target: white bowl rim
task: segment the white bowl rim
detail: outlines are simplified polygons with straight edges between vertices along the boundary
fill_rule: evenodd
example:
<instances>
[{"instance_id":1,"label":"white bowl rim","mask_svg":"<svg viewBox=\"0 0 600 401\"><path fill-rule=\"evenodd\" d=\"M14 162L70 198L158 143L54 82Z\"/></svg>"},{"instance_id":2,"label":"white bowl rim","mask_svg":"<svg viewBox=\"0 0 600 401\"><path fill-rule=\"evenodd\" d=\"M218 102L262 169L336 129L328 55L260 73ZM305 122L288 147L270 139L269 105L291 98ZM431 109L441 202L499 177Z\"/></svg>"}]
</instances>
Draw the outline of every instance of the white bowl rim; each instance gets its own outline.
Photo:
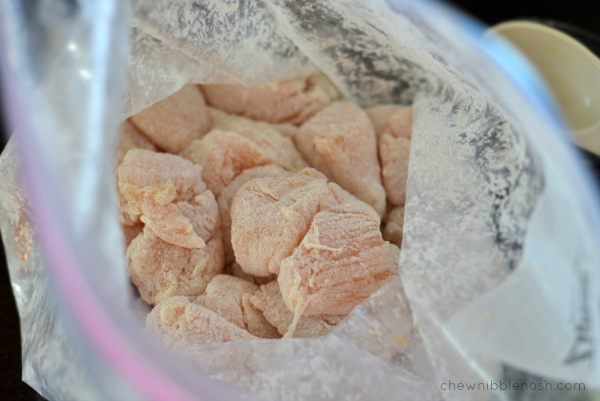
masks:
<instances>
[{"instance_id":1,"label":"white bowl rim","mask_svg":"<svg viewBox=\"0 0 600 401\"><path fill-rule=\"evenodd\" d=\"M516 29L529 30L543 33L570 46L581 54L585 58L589 60L600 72L600 58L587 47L575 38L560 30L540 22L525 20L511 20L494 25L488 30L486 34L496 34L501 35L506 32ZM587 127L572 131L584 135L594 132L600 132L600 114L598 114L598 121ZM517 47L519 51L522 51Z\"/></svg>"}]
</instances>

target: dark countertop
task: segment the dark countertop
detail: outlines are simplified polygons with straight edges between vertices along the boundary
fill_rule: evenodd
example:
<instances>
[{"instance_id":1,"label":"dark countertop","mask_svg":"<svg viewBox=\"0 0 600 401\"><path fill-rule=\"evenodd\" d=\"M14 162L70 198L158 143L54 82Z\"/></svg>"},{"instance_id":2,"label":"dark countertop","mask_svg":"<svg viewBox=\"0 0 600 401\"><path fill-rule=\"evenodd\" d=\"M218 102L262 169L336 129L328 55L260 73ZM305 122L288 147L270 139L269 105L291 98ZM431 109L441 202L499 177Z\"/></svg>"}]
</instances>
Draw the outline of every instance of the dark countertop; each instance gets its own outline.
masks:
<instances>
[{"instance_id":1,"label":"dark countertop","mask_svg":"<svg viewBox=\"0 0 600 401\"><path fill-rule=\"evenodd\" d=\"M501 2L495 2L476 0L455 0L449 2L457 5L487 24L491 25L512 19L527 18L552 19L581 27L595 34L600 36L600 26L597 19L600 14L600 3L596 0L574 0L556 3L542 0L505 0ZM0 240L0 392L2 399L23 401L45 400L26 384L21 381L21 359L19 321L7 271L5 255ZM0 150L4 148L7 136L2 136L1 130L3 125L0 114ZM600 183L600 164L596 159L595 170Z\"/></svg>"},{"instance_id":2,"label":"dark countertop","mask_svg":"<svg viewBox=\"0 0 600 401\"><path fill-rule=\"evenodd\" d=\"M24 401L35 400L43 400L43 398L21 380L21 357L19 324L16 307L12 293L7 268L6 270L4 250L0 243L0 348L0 394L4 395L3 398L9 400L20 400Z\"/></svg>"}]
</instances>

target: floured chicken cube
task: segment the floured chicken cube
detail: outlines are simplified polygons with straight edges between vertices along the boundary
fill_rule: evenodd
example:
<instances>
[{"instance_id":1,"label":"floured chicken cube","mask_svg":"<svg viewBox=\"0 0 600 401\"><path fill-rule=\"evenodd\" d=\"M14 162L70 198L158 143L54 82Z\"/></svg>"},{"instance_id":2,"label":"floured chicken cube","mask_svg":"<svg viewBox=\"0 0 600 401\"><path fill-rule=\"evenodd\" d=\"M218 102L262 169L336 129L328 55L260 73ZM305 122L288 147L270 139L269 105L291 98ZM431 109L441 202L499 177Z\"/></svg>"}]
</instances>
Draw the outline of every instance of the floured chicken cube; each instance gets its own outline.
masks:
<instances>
[{"instance_id":1,"label":"floured chicken cube","mask_svg":"<svg viewBox=\"0 0 600 401\"><path fill-rule=\"evenodd\" d=\"M195 163L201 165L203 169L203 177L209 189L217 196L243 171L249 168L273 164L277 164L290 171L298 171L308 165L298 152L290 139L282 136L274 130L266 131L260 131L249 128L241 128L235 131L224 131L216 130L212 131L201 140L194 141L181 155Z\"/></svg>"},{"instance_id":2,"label":"floured chicken cube","mask_svg":"<svg viewBox=\"0 0 600 401\"><path fill-rule=\"evenodd\" d=\"M360 201L334 183L327 183L325 177L313 169L306 169L292 177L270 177L251 180L239 189L234 199L231 210L232 222L232 242L237 261L245 272L258 276L277 274L284 300L289 310L301 315L346 314L363 300L382 286L396 274L397 248L382 240L379 216L370 206Z\"/></svg>"},{"instance_id":3,"label":"floured chicken cube","mask_svg":"<svg viewBox=\"0 0 600 401\"><path fill-rule=\"evenodd\" d=\"M234 131L241 128L252 128L261 131L275 130L284 136L292 138L299 128L291 124L272 124L261 121L252 120L248 118L227 113L221 110L212 107L208 107L212 122L211 130L218 129L228 131Z\"/></svg>"},{"instance_id":4,"label":"floured chicken cube","mask_svg":"<svg viewBox=\"0 0 600 401\"><path fill-rule=\"evenodd\" d=\"M405 204L409 159L411 140L405 137L394 137L388 131L381 136L379 143L379 152L381 160L383 182L389 202L394 205L401 206Z\"/></svg>"},{"instance_id":5,"label":"floured chicken cube","mask_svg":"<svg viewBox=\"0 0 600 401\"><path fill-rule=\"evenodd\" d=\"M302 316L294 323L294 313L290 311L283 300L282 295L277 282L271 282L260 287L260 291L249 297L249 301L257 310L261 311L263 315L269 323L273 325L282 336L287 334L286 338L300 338L319 337L328 334L333 328L338 323L342 320L344 316L334 315L312 316Z\"/></svg>"},{"instance_id":6,"label":"floured chicken cube","mask_svg":"<svg viewBox=\"0 0 600 401\"><path fill-rule=\"evenodd\" d=\"M178 349L235 341L246 341L259 339L205 307L191 302L186 297L173 297L159 303L147 317L145 331L168 347Z\"/></svg>"},{"instance_id":7,"label":"floured chicken cube","mask_svg":"<svg viewBox=\"0 0 600 401\"><path fill-rule=\"evenodd\" d=\"M240 174L222 191L217 200L219 209L225 254L225 261L228 266L235 261L233 249L231 243L231 218L230 211L232 201L239 188L249 181L255 178L275 176L293 176L294 174L276 165L269 165L250 168L245 170Z\"/></svg>"},{"instance_id":8,"label":"floured chicken cube","mask_svg":"<svg viewBox=\"0 0 600 401\"><path fill-rule=\"evenodd\" d=\"M197 298L195 302L213 311L233 323L240 328L245 329L243 318L242 304L242 295L245 293L252 293L258 290L258 286L245 280L230 276L222 274L213 277L207 286L204 293Z\"/></svg>"},{"instance_id":9,"label":"floured chicken cube","mask_svg":"<svg viewBox=\"0 0 600 401\"><path fill-rule=\"evenodd\" d=\"M396 206L389 212L384 221L385 225L383 232L383 238L388 241L401 247L402 240L403 236L403 232L404 216L405 210L404 206Z\"/></svg>"},{"instance_id":10,"label":"floured chicken cube","mask_svg":"<svg viewBox=\"0 0 600 401\"><path fill-rule=\"evenodd\" d=\"M234 262L224 268L224 274L230 275L247 281L258 285L262 285L268 283L277 279L277 275L272 275L265 277L259 277L251 275L243 271L243 270L239 264Z\"/></svg>"},{"instance_id":11,"label":"floured chicken cube","mask_svg":"<svg viewBox=\"0 0 600 401\"><path fill-rule=\"evenodd\" d=\"M179 91L131 117L131 122L156 144L162 149L170 153L179 153L194 140L202 138L210 129L211 121L203 95L199 87L195 85L186 85Z\"/></svg>"},{"instance_id":12,"label":"floured chicken cube","mask_svg":"<svg viewBox=\"0 0 600 401\"><path fill-rule=\"evenodd\" d=\"M122 126L119 146L117 156L117 166L121 165L127 152L132 149L144 149L153 151L157 151L156 146L136 128L128 121L125 121ZM137 222L136 218L132 220L128 214L122 210L126 208L126 201L119 192L119 197L121 220L124 224L124 226L134 226ZM129 234L126 232L126 243L128 244L131 241L128 238Z\"/></svg>"},{"instance_id":13,"label":"floured chicken cube","mask_svg":"<svg viewBox=\"0 0 600 401\"><path fill-rule=\"evenodd\" d=\"M365 111L369 118L373 126L376 137L380 138L385 131L389 129L388 120L389 122L390 117L403 108L402 106L392 105L380 105L366 109Z\"/></svg>"},{"instance_id":14,"label":"floured chicken cube","mask_svg":"<svg viewBox=\"0 0 600 401\"><path fill-rule=\"evenodd\" d=\"M223 268L223 250L219 224L204 228L201 237L205 243L205 247L189 249L171 244L158 237L153 230L146 225L142 234L133 239L127 250L128 272L131 279L138 289L142 297L148 304L153 305L169 297L178 296L196 297L203 293L207 285L214 276L222 272ZM218 222L218 218L214 220Z\"/></svg>"},{"instance_id":15,"label":"floured chicken cube","mask_svg":"<svg viewBox=\"0 0 600 401\"><path fill-rule=\"evenodd\" d=\"M157 151L156 146L142 133L128 121L126 121L122 124L120 141L117 158L119 166L122 163L125 156L129 150L139 148L153 151Z\"/></svg>"},{"instance_id":16,"label":"floured chicken cube","mask_svg":"<svg viewBox=\"0 0 600 401\"><path fill-rule=\"evenodd\" d=\"M255 335L262 338L279 338L280 336L273 326L261 316L256 316L255 311L251 308L244 306L242 299L245 294L251 295L260 289L257 285L242 279L226 275L218 275L213 278L206 288L205 292L199 297L194 302L211 310L240 328L246 330Z\"/></svg>"},{"instance_id":17,"label":"floured chicken cube","mask_svg":"<svg viewBox=\"0 0 600 401\"><path fill-rule=\"evenodd\" d=\"M134 214L129 213L127 202L119 190L118 196L119 200L119 206L120 220L124 228L125 227L131 227L137 225L144 225L140 221L140 215Z\"/></svg>"},{"instance_id":18,"label":"floured chicken cube","mask_svg":"<svg viewBox=\"0 0 600 401\"><path fill-rule=\"evenodd\" d=\"M343 188L364 202L372 206L381 217L385 211L386 203L386 194L381 182L381 172L377 152L377 142L372 124L364 111L352 103L336 102L319 113L302 125L295 137L295 141L299 151L309 163Z\"/></svg>"},{"instance_id":19,"label":"floured chicken cube","mask_svg":"<svg viewBox=\"0 0 600 401\"><path fill-rule=\"evenodd\" d=\"M232 114L241 115L252 119L264 121L271 123L283 123L300 124L327 106L334 100L339 97L337 90L325 76L321 75L303 77L249 88L239 85L203 85L202 87L208 104Z\"/></svg>"},{"instance_id":20,"label":"floured chicken cube","mask_svg":"<svg viewBox=\"0 0 600 401\"><path fill-rule=\"evenodd\" d=\"M151 228L161 239L175 245L190 248L200 248L205 245L199 233L194 230L194 225L203 224L202 219L218 219L218 209L217 216L192 215L191 219L185 216L182 210L185 203L200 207L204 207L206 203L216 203L203 181L201 167L179 156L138 149L133 149L128 152L122 164L118 169L118 185L120 194L125 203L121 205L121 213L129 218L123 223L131 225L141 221Z\"/></svg>"},{"instance_id":21,"label":"floured chicken cube","mask_svg":"<svg viewBox=\"0 0 600 401\"><path fill-rule=\"evenodd\" d=\"M323 201L330 202L334 201L325 176L310 167L291 177L268 177L252 180L242 186L237 192L231 205L232 231L232 244L237 262L246 273L261 277L279 273L279 264L282 259L290 255L308 229L313 216L317 213Z\"/></svg>"},{"instance_id":22,"label":"floured chicken cube","mask_svg":"<svg viewBox=\"0 0 600 401\"><path fill-rule=\"evenodd\" d=\"M306 316L328 314L344 315L348 313L397 274L399 251L397 247L382 239L379 216L360 213L336 213L322 210L313 219L309 230L291 256L282 260L278 280L285 302L289 309Z\"/></svg>"},{"instance_id":23,"label":"floured chicken cube","mask_svg":"<svg viewBox=\"0 0 600 401\"><path fill-rule=\"evenodd\" d=\"M274 326L267 321L261 310L254 307L250 301L250 298L254 295L246 293L242 297L242 305L244 313L244 322L246 326L246 330L250 333L260 338L271 339L281 338L282 336Z\"/></svg>"},{"instance_id":24,"label":"floured chicken cube","mask_svg":"<svg viewBox=\"0 0 600 401\"><path fill-rule=\"evenodd\" d=\"M388 125L389 131L391 135L397 138L402 137L410 139L412 137L413 123L414 109L411 105L411 107L402 107L397 110L388 120Z\"/></svg>"},{"instance_id":25,"label":"floured chicken cube","mask_svg":"<svg viewBox=\"0 0 600 401\"><path fill-rule=\"evenodd\" d=\"M388 118L386 131L384 132L379 140L379 152L382 168L382 177L388 200L392 205L399 206L404 206L405 202L410 148L413 125L413 117L414 111L413 107L399 107L397 111ZM398 227L392 224L389 229L389 234L393 231L397 233ZM395 238L399 239L396 233Z\"/></svg>"},{"instance_id":26,"label":"floured chicken cube","mask_svg":"<svg viewBox=\"0 0 600 401\"><path fill-rule=\"evenodd\" d=\"M137 149L129 151L118 170L119 190L126 203L124 209L132 219L145 224L143 232L133 239L127 251L129 275L139 290L144 300L150 304L155 304L161 300L175 295L196 296L201 294L212 277L222 271L224 262L218 207L213 195L205 186L201 177L201 167L175 155L163 154Z\"/></svg>"}]
</instances>

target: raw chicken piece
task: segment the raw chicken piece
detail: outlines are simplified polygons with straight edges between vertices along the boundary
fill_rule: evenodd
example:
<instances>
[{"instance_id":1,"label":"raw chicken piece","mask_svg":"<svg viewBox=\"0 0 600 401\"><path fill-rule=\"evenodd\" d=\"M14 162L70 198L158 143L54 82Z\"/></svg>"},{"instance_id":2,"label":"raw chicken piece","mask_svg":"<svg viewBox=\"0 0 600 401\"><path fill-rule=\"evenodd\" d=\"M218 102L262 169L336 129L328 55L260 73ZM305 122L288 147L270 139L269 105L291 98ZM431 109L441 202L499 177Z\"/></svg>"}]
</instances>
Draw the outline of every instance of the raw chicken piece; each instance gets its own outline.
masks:
<instances>
[{"instance_id":1,"label":"raw chicken piece","mask_svg":"<svg viewBox=\"0 0 600 401\"><path fill-rule=\"evenodd\" d=\"M285 301L290 311L294 311L301 315L346 314L365 298L378 289L396 274L393 246L381 238L379 215L369 206L358 200L334 183L327 183L325 177L313 169L306 169L292 177L270 177L251 180L239 189L234 199L231 210L232 222L232 242L237 261L246 273L261 276L279 274L278 280Z\"/></svg>"},{"instance_id":2,"label":"raw chicken piece","mask_svg":"<svg viewBox=\"0 0 600 401\"><path fill-rule=\"evenodd\" d=\"M383 183L387 193L388 200L392 205L401 206L405 205L407 179L408 177L408 169L411 140L404 137L394 137L388 131L381 136L379 143L379 152L381 160Z\"/></svg>"},{"instance_id":3,"label":"raw chicken piece","mask_svg":"<svg viewBox=\"0 0 600 401\"><path fill-rule=\"evenodd\" d=\"M181 155L195 163L201 165L203 169L203 179L217 197L244 169L272 164L276 164L291 171L298 171L308 165L295 148L293 142L288 138L281 136L277 131L260 131L249 128L241 128L236 131L224 131L216 130L212 131L201 140L194 141Z\"/></svg>"},{"instance_id":4,"label":"raw chicken piece","mask_svg":"<svg viewBox=\"0 0 600 401\"><path fill-rule=\"evenodd\" d=\"M172 297L158 304L147 317L145 331L162 342L169 348L186 348L233 341L240 341L257 340L258 338L254 336L206 308L191 302L186 297Z\"/></svg>"},{"instance_id":5,"label":"raw chicken piece","mask_svg":"<svg viewBox=\"0 0 600 401\"><path fill-rule=\"evenodd\" d=\"M134 214L130 213L127 203L117 186L119 205L119 210L120 220L123 226L132 226L140 224L140 214ZM117 181L118 183L118 176Z\"/></svg>"},{"instance_id":6,"label":"raw chicken piece","mask_svg":"<svg viewBox=\"0 0 600 401\"><path fill-rule=\"evenodd\" d=\"M385 219L385 227L383 233L383 238L388 241L400 247L402 243L403 234L404 214L405 210L404 206L397 206L392 209L388 214Z\"/></svg>"},{"instance_id":7,"label":"raw chicken piece","mask_svg":"<svg viewBox=\"0 0 600 401\"><path fill-rule=\"evenodd\" d=\"M122 124L120 142L117 157L117 166L121 165L127 152L132 149L144 149L153 151L157 151L157 147L128 121L126 121ZM139 220L136 218L132 219L126 211L126 201L119 192L120 213L121 221L125 226L131 226L137 224Z\"/></svg>"},{"instance_id":8,"label":"raw chicken piece","mask_svg":"<svg viewBox=\"0 0 600 401\"><path fill-rule=\"evenodd\" d=\"M208 283L212 277L222 272L223 266L223 254L221 234L218 226L210 231L206 230L206 235L201 235L206 245L199 249L192 249L176 246L162 240L147 225L142 233L132 241L127 250L128 272L132 281L138 289L143 299L150 305L154 305L169 297L178 296L196 297L203 293Z\"/></svg>"},{"instance_id":9,"label":"raw chicken piece","mask_svg":"<svg viewBox=\"0 0 600 401\"><path fill-rule=\"evenodd\" d=\"M120 141L117 158L118 166L122 163L125 156L129 150L139 148L153 151L157 151L156 146L142 133L128 121L126 121L122 124Z\"/></svg>"},{"instance_id":10,"label":"raw chicken piece","mask_svg":"<svg viewBox=\"0 0 600 401\"><path fill-rule=\"evenodd\" d=\"M280 260L290 255L308 229L313 216L317 213L323 201L335 202L325 177L314 169L306 169L292 177L268 177L252 180L242 186L237 192L231 207L232 229L232 244L237 261L246 273L261 277L278 274Z\"/></svg>"},{"instance_id":11,"label":"raw chicken piece","mask_svg":"<svg viewBox=\"0 0 600 401\"><path fill-rule=\"evenodd\" d=\"M172 244L190 248L200 248L204 246L204 241L199 237L200 233L194 231L193 226L196 219L204 219L204 216L190 216L192 220L181 213L182 202L202 205L211 200L215 202L202 179L202 168L179 156L154 152L138 149L132 149L127 153L122 164L118 169L118 182L119 192L122 198L121 213L127 217L123 223L131 225L141 221L148 225L160 238ZM211 220L217 216L209 216Z\"/></svg>"},{"instance_id":12,"label":"raw chicken piece","mask_svg":"<svg viewBox=\"0 0 600 401\"><path fill-rule=\"evenodd\" d=\"M250 300L253 294L244 294L242 297L242 306L244 314L244 322L248 332L258 337L269 339L281 338L282 336L273 325L267 321L262 312L254 307L251 303Z\"/></svg>"},{"instance_id":13,"label":"raw chicken piece","mask_svg":"<svg viewBox=\"0 0 600 401\"><path fill-rule=\"evenodd\" d=\"M242 279L222 274L213 277L207 286L204 293L197 298L194 302L211 310L241 328L245 330L242 307L242 297L244 293L253 293L259 289L257 285Z\"/></svg>"},{"instance_id":14,"label":"raw chicken piece","mask_svg":"<svg viewBox=\"0 0 600 401\"><path fill-rule=\"evenodd\" d=\"M388 127L386 131L379 140L379 152L382 168L382 179L387 194L387 198L390 203L395 206L404 206L405 202L410 148L412 134L413 116L413 107L402 107L388 119ZM398 227L392 224L388 230L388 234L398 231ZM401 241L402 233L400 226L400 239L396 234L394 238Z\"/></svg>"},{"instance_id":15,"label":"raw chicken piece","mask_svg":"<svg viewBox=\"0 0 600 401\"><path fill-rule=\"evenodd\" d=\"M231 219L230 210L233 199L239 188L249 181L255 178L275 176L293 176L294 174L285 170L277 165L269 165L250 168L245 170L240 174L222 191L217 200L219 209L225 254L225 261L228 266L235 261L233 249L231 243Z\"/></svg>"},{"instance_id":16,"label":"raw chicken piece","mask_svg":"<svg viewBox=\"0 0 600 401\"><path fill-rule=\"evenodd\" d=\"M186 85L179 91L131 117L131 122L156 144L162 149L170 153L179 153L194 140L202 138L210 129L211 122L205 101L200 88L195 85Z\"/></svg>"},{"instance_id":17,"label":"raw chicken piece","mask_svg":"<svg viewBox=\"0 0 600 401\"><path fill-rule=\"evenodd\" d=\"M366 113L353 103L336 102L313 117L302 126L295 137L295 141L299 151L309 163L343 188L364 202L372 206L381 217L384 213L386 204L385 191L381 183L381 173L377 153L377 142L373 127Z\"/></svg>"},{"instance_id":18,"label":"raw chicken piece","mask_svg":"<svg viewBox=\"0 0 600 401\"><path fill-rule=\"evenodd\" d=\"M226 265L224 269L224 274L226 274L242 279L260 286L269 282L277 280L277 275L272 275L265 277L257 277L244 272L240 265L237 263L231 263L230 265Z\"/></svg>"},{"instance_id":19,"label":"raw chicken piece","mask_svg":"<svg viewBox=\"0 0 600 401\"><path fill-rule=\"evenodd\" d=\"M252 334L262 338L279 338L280 336L273 326L265 320L261 313L243 302L244 295L250 295L259 290L257 285L242 279L226 275L216 275L211 281L206 288L205 292L199 297L194 302L211 310L234 324L240 328L246 330Z\"/></svg>"},{"instance_id":20,"label":"raw chicken piece","mask_svg":"<svg viewBox=\"0 0 600 401\"><path fill-rule=\"evenodd\" d=\"M271 282L260 287L260 291L249 297L249 301L256 309L261 311L268 322L274 326L281 335L285 335L290 328L294 319L294 313L290 311L284 302L277 282ZM304 316L300 317L295 327L291 327L290 334L292 338L298 338L319 337L328 334L338 322L342 320L344 316L332 315L326 316Z\"/></svg>"},{"instance_id":21,"label":"raw chicken piece","mask_svg":"<svg viewBox=\"0 0 600 401\"><path fill-rule=\"evenodd\" d=\"M413 121L414 109L411 105L411 107L402 107L388 119L388 125L389 131L391 135L397 138L402 137L410 139L412 137Z\"/></svg>"},{"instance_id":22,"label":"raw chicken piece","mask_svg":"<svg viewBox=\"0 0 600 401\"><path fill-rule=\"evenodd\" d=\"M275 83L262 85L250 88L237 85L203 85L202 87L208 104L232 114L240 115L257 120L266 121L270 123L283 123L300 124L327 106L334 100L339 97L337 90L325 76L321 75L303 77Z\"/></svg>"},{"instance_id":23,"label":"raw chicken piece","mask_svg":"<svg viewBox=\"0 0 600 401\"><path fill-rule=\"evenodd\" d=\"M128 269L131 279L138 288L144 300L150 304L155 304L161 300L175 295L196 296L201 294L212 277L222 271L224 262L223 249L217 203L210 191L206 190L200 177L201 169L190 162L177 156L132 149L127 155L123 164L119 169L119 186L124 198L128 200L127 205L132 213L142 212L141 220L145 225L143 234L136 237L130 244L127 252L128 260ZM164 192L159 191L166 187Z\"/></svg>"},{"instance_id":24,"label":"raw chicken piece","mask_svg":"<svg viewBox=\"0 0 600 401\"><path fill-rule=\"evenodd\" d=\"M308 316L328 314L343 315L348 313L397 274L397 247L382 239L379 216L353 212L341 213L321 211L313 219L310 229L292 255L282 260L278 280L285 303L291 311Z\"/></svg>"},{"instance_id":25,"label":"raw chicken piece","mask_svg":"<svg viewBox=\"0 0 600 401\"><path fill-rule=\"evenodd\" d=\"M366 109L365 111L369 118L373 126L376 137L379 139L384 132L389 129L388 120L389 122L390 117L403 108L402 106L392 105L379 105Z\"/></svg>"},{"instance_id":26,"label":"raw chicken piece","mask_svg":"<svg viewBox=\"0 0 600 401\"><path fill-rule=\"evenodd\" d=\"M171 181L174 186L179 200L189 200L202 193L206 190L206 186L202 180L202 172L200 167L181 157L163 153L159 153L138 149L134 149L129 151L118 171L119 186L131 186L139 188L150 187Z\"/></svg>"},{"instance_id":27,"label":"raw chicken piece","mask_svg":"<svg viewBox=\"0 0 600 401\"><path fill-rule=\"evenodd\" d=\"M242 128L252 128L261 131L275 130L285 137L293 137L299 128L291 124L271 124L261 121L252 120L248 118L227 113L221 110L212 107L208 107L212 122L211 130L220 129L218 130L233 131Z\"/></svg>"}]
</instances>

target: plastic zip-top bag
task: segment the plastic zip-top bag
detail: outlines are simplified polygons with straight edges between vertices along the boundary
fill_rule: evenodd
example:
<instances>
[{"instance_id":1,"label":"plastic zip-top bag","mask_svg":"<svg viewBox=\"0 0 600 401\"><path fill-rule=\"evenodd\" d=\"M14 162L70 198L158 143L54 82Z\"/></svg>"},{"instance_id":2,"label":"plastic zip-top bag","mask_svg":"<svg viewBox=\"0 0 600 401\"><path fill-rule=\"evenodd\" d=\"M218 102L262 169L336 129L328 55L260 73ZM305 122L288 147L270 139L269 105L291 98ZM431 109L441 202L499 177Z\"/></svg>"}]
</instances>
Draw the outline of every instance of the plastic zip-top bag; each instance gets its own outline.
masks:
<instances>
[{"instance_id":1,"label":"plastic zip-top bag","mask_svg":"<svg viewBox=\"0 0 600 401\"><path fill-rule=\"evenodd\" d=\"M6 97L15 134L0 159L0 224L21 321L24 380L49 400L190 400L194 399L339 400L408 399L526 400L539 394L552 399L576 399L582 391L555 391L555 383L584 383L588 391L600 385L598 366L598 283L600 211L597 192L568 142L568 134L540 80L518 54L500 40L483 35L484 28L441 4L406 0L255 1L171 0L143 2L45 0L26 5L14 0L3 0L0 12ZM413 104L415 109L399 276L358 306L328 335L320 338L224 343L169 353L146 338L139 317L144 310L127 277L115 182L118 123L190 83L237 83L250 86L311 74L322 71L347 99L365 107L381 104ZM491 383L520 383L528 386L496 388ZM471 390L453 389L449 384L474 386Z\"/></svg>"}]
</instances>

